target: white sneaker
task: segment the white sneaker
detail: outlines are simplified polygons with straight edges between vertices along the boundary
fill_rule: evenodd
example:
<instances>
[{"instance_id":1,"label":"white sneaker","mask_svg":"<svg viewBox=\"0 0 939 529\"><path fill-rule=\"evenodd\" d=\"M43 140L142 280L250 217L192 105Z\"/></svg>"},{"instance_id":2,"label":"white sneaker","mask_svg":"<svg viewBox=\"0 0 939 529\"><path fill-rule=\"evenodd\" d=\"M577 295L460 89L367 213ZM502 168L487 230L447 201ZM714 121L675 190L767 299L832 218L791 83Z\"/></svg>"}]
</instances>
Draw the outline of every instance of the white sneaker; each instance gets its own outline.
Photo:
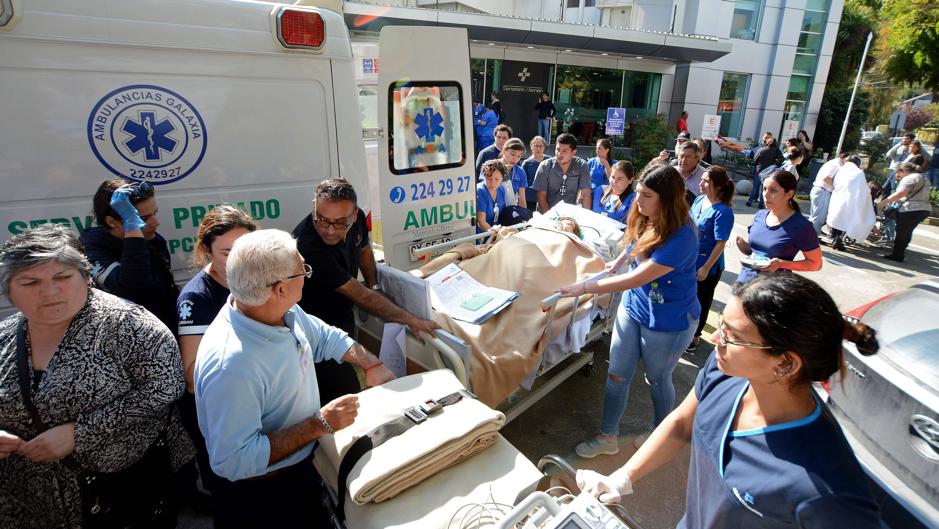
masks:
<instances>
[{"instance_id":1,"label":"white sneaker","mask_svg":"<svg viewBox=\"0 0 939 529\"><path fill-rule=\"evenodd\" d=\"M614 455L618 453L619 449L616 439L608 440L601 435L576 445L575 452L581 457L589 459L601 454L610 455Z\"/></svg>"}]
</instances>

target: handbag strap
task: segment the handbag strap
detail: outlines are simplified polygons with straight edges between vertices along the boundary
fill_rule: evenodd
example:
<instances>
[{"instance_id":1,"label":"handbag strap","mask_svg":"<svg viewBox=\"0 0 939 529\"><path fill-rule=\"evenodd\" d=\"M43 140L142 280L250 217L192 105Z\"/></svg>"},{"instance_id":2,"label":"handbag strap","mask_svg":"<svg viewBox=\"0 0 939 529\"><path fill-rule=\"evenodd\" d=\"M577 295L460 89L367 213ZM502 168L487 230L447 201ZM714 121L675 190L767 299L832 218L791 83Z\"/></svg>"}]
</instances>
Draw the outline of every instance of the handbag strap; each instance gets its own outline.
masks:
<instances>
[{"instance_id":1,"label":"handbag strap","mask_svg":"<svg viewBox=\"0 0 939 529\"><path fill-rule=\"evenodd\" d=\"M31 420L34 431L34 436L48 429L38 413L38 410L32 400L30 389L30 377L28 361L28 353L26 343L26 328L27 322L25 318L21 318L17 328L17 363L18 379L22 398L25 406L30 415Z\"/></svg>"},{"instance_id":2,"label":"handbag strap","mask_svg":"<svg viewBox=\"0 0 939 529\"><path fill-rule=\"evenodd\" d=\"M898 200L899 206L897 207L902 207L902 205L906 203L914 197L920 192L922 191L925 186L926 180L925 182L925 176L923 181L917 190L902 199L902 204Z\"/></svg>"}]
</instances>

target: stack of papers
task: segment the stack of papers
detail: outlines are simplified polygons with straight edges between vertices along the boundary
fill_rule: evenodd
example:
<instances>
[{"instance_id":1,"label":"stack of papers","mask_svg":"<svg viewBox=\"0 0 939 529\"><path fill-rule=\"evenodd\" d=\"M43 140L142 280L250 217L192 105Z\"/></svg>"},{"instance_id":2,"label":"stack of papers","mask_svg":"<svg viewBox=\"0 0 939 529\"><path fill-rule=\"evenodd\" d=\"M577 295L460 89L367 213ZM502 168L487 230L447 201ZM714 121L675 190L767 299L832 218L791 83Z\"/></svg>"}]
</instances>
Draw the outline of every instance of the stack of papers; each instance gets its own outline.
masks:
<instances>
[{"instance_id":1,"label":"stack of papers","mask_svg":"<svg viewBox=\"0 0 939 529\"><path fill-rule=\"evenodd\" d=\"M518 297L518 293L483 285L455 264L451 263L426 279L430 289L431 303L434 309L444 313L457 320L475 324L480 324L507 306Z\"/></svg>"}]
</instances>

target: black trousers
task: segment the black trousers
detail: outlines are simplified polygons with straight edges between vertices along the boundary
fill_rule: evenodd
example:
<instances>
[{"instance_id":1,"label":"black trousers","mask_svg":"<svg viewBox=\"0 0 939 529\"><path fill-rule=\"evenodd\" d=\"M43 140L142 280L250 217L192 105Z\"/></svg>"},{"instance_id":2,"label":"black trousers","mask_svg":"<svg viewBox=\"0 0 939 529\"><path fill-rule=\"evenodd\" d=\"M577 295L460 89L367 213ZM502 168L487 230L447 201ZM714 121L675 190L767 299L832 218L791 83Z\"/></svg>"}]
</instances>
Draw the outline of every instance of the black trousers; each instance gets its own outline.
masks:
<instances>
[{"instance_id":1,"label":"black trousers","mask_svg":"<svg viewBox=\"0 0 939 529\"><path fill-rule=\"evenodd\" d=\"M331 360L326 360L315 364L316 375L320 396L321 405L325 405L331 401L343 395L358 393L361 389L357 375L352 365Z\"/></svg>"},{"instance_id":2,"label":"black trousers","mask_svg":"<svg viewBox=\"0 0 939 529\"><path fill-rule=\"evenodd\" d=\"M321 405L324 405L337 398L344 395L358 393L362 389L355 371L351 364L337 362L333 360L326 360L315 364L316 373ZM347 316L335 321L326 322L345 331L350 337L354 336L355 326L354 314L350 311Z\"/></svg>"},{"instance_id":3,"label":"black trousers","mask_svg":"<svg viewBox=\"0 0 939 529\"><path fill-rule=\"evenodd\" d=\"M702 281L697 281L697 295L701 308L701 314L695 334L696 337L700 337L707 320L707 316L713 301L714 294L716 287L719 283L723 269L718 269L715 273L708 276Z\"/></svg>"},{"instance_id":4,"label":"black trousers","mask_svg":"<svg viewBox=\"0 0 939 529\"><path fill-rule=\"evenodd\" d=\"M903 259L905 255L905 251L911 241L914 229L920 223L928 217L929 212L924 210L919 211L899 212L896 221L896 234L894 242L894 247L891 255L896 258Z\"/></svg>"},{"instance_id":5,"label":"black trousers","mask_svg":"<svg viewBox=\"0 0 939 529\"><path fill-rule=\"evenodd\" d=\"M311 457L303 461L275 472L271 476L235 481L219 478L213 495L218 497L215 503L214 522L215 529L248 529L271 528L283 529L298 528L330 528L328 513L322 503L322 488Z\"/></svg>"}]
</instances>

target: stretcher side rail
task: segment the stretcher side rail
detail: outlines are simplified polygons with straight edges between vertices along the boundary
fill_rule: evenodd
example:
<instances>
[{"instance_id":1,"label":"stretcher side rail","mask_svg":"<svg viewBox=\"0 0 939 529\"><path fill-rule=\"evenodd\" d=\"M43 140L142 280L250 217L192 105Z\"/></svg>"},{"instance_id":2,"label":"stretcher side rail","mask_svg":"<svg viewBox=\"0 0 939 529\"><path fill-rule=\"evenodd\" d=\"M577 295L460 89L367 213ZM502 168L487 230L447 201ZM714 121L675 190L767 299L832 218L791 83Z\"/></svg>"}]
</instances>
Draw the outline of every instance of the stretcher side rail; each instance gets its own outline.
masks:
<instances>
[{"instance_id":1,"label":"stretcher side rail","mask_svg":"<svg viewBox=\"0 0 939 529\"><path fill-rule=\"evenodd\" d=\"M415 259L421 259L436 252L450 247L454 247L465 242L474 242L480 239L489 237L496 234L498 228L494 227L489 230L484 232L436 244L410 251ZM528 221L513 225L505 227L507 228L521 230L529 225Z\"/></svg>"}]
</instances>

